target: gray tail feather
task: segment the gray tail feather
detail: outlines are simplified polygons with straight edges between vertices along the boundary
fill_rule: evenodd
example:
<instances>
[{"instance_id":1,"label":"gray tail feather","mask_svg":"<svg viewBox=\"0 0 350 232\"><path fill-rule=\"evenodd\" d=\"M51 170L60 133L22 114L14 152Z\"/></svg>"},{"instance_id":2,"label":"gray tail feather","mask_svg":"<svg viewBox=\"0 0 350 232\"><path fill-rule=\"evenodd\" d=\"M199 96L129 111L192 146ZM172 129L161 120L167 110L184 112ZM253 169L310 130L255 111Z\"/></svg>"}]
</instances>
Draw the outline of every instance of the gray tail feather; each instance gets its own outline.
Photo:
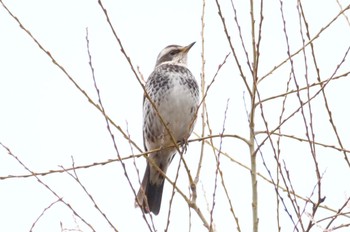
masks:
<instances>
[{"instance_id":1,"label":"gray tail feather","mask_svg":"<svg viewBox=\"0 0 350 232\"><path fill-rule=\"evenodd\" d=\"M149 213L151 212L156 215L159 213L161 204L163 190L164 184L164 177L160 176L158 177L163 179L162 180L160 184L152 184L150 181L150 166L147 162L147 165L143 180L139 191L137 195L136 202L136 206L140 205L142 209L145 213Z\"/></svg>"}]
</instances>

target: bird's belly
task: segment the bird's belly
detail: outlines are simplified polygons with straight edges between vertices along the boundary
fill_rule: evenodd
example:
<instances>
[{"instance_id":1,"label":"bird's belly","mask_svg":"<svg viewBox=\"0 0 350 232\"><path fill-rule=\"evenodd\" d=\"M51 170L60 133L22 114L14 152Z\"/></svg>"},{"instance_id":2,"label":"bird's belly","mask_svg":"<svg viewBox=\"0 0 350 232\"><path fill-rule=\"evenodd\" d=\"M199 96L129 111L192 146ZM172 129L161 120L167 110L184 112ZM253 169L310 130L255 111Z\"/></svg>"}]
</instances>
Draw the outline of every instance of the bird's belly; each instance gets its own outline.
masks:
<instances>
[{"instance_id":1,"label":"bird's belly","mask_svg":"<svg viewBox=\"0 0 350 232\"><path fill-rule=\"evenodd\" d=\"M196 112L196 108L197 104L196 100L188 89L183 86L175 87L170 90L159 106L159 112L162 117L167 124L168 128L171 130L172 134L177 141L181 141L187 139L192 131L192 129L194 122L194 115ZM169 142L172 143L172 141Z\"/></svg>"}]
</instances>

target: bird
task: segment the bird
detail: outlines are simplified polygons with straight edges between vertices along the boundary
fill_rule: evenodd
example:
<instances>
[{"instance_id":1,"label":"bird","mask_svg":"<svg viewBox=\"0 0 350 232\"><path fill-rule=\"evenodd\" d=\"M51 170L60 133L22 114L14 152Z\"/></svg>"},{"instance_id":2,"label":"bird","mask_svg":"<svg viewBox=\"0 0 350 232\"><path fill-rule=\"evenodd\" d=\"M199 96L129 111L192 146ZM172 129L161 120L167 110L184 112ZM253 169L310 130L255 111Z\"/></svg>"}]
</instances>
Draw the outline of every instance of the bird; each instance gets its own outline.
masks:
<instances>
[{"instance_id":1,"label":"bird","mask_svg":"<svg viewBox=\"0 0 350 232\"><path fill-rule=\"evenodd\" d=\"M199 100L199 89L198 84L194 76L187 67L187 55L189 51L195 43L195 41L187 46L171 45L167 46L159 53L154 70L150 75L145 84L145 90L148 96L144 95L143 102L143 136L145 151L160 149L159 151L149 153L145 173L139 190L136 196L135 206L140 207L144 213L151 213L158 215L161 205L165 177L157 169L154 165L157 165L165 174L177 150L174 141L185 147L187 146L187 141L193 130L197 115Z\"/></svg>"}]
</instances>

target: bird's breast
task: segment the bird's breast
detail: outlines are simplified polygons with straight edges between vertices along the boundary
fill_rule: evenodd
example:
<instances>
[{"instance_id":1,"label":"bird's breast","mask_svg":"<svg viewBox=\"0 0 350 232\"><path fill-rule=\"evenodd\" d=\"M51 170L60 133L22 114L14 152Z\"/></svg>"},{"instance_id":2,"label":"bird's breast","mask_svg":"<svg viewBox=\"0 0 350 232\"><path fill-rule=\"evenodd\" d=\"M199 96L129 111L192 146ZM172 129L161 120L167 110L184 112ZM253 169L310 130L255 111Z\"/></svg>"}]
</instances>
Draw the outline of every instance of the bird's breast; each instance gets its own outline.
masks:
<instances>
[{"instance_id":1,"label":"bird's breast","mask_svg":"<svg viewBox=\"0 0 350 232\"><path fill-rule=\"evenodd\" d=\"M151 99L157 108L156 111L147 99L145 99L144 106L144 123L146 144L149 149L167 146L173 144L172 140L163 124L158 116L157 110L177 141L177 142L186 140L192 132L198 106L199 96L198 84L189 70L185 67L172 67L165 65L160 69L156 69L148 81L146 88Z\"/></svg>"},{"instance_id":2,"label":"bird's breast","mask_svg":"<svg viewBox=\"0 0 350 232\"><path fill-rule=\"evenodd\" d=\"M193 122L195 115L198 103L198 97L187 83L180 77L173 77L169 84L171 86L164 95L164 97L159 103L159 112L167 123L173 134L178 141L185 139L192 132L190 127Z\"/></svg>"}]
</instances>

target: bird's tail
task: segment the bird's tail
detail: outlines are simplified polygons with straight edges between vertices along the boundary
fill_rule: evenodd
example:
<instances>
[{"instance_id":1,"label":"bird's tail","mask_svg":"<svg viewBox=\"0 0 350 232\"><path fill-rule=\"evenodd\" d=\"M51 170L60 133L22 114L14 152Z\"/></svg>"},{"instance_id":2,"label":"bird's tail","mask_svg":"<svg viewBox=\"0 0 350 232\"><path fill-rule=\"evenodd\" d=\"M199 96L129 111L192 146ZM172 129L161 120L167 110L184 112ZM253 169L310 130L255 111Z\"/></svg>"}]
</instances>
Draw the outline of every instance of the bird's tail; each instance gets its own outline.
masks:
<instances>
[{"instance_id":1,"label":"bird's tail","mask_svg":"<svg viewBox=\"0 0 350 232\"><path fill-rule=\"evenodd\" d=\"M151 164L147 163L146 171L145 172L141 186L136 197L135 207L140 206L145 213L149 213L151 212L156 215L159 213L161 204L163 190L164 182L164 177L161 175L157 175L158 181L157 181L153 183L150 181L151 169L150 165Z\"/></svg>"}]
</instances>

